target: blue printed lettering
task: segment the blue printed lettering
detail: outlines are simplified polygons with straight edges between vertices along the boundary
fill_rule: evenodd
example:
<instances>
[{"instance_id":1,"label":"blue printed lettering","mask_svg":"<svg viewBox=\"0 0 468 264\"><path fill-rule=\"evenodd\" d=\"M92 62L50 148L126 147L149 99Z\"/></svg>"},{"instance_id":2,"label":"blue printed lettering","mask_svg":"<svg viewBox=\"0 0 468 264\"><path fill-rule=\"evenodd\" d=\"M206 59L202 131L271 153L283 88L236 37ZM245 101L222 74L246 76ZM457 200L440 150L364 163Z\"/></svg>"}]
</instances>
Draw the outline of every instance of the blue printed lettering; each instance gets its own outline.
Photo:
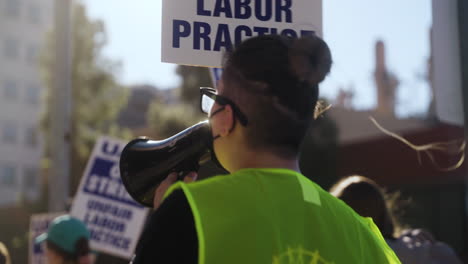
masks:
<instances>
[{"instance_id":1,"label":"blue printed lettering","mask_svg":"<svg viewBox=\"0 0 468 264\"><path fill-rule=\"evenodd\" d=\"M268 21L271 19L272 15L272 1L270 0L265 0L267 1L261 0L255 0L255 15L258 20L263 21ZM265 10L264 9L265 14L262 14L262 8L263 6Z\"/></svg>"},{"instance_id":2,"label":"blue printed lettering","mask_svg":"<svg viewBox=\"0 0 468 264\"><path fill-rule=\"evenodd\" d=\"M230 4L230 0L217 0L214 8L213 15L215 17L219 17L221 13L224 13L226 18L232 18L232 12Z\"/></svg>"},{"instance_id":3,"label":"blue printed lettering","mask_svg":"<svg viewBox=\"0 0 468 264\"><path fill-rule=\"evenodd\" d=\"M120 145L115 143L112 145L110 145L110 142L105 142L102 144L102 148L101 150L103 154L114 156L120 156L119 146Z\"/></svg>"},{"instance_id":4,"label":"blue printed lettering","mask_svg":"<svg viewBox=\"0 0 468 264\"><path fill-rule=\"evenodd\" d=\"M105 243L119 249L128 250L131 240L132 239L128 238L103 231L104 230L97 230L93 228L90 228L91 241L92 240L101 243Z\"/></svg>"},{"instance_id":5,"label":"blue printed lettering","mask_svg":"<svg viewBox=\"0 0 468 264\"><path fill-rule=\"evenodd\" d=\"M234 17L237 19L247 19L251 17L251 13L252 13L250 5L251 0L235 0L235 10Z\"/></svg>"},{"instance_id":6,"label":"blue printed lettering","mask_svg":"<svg viewBox=\"0 0 468 264\"><path fill-rule=\"evenodd\" d=\"M111 182L115 182L108 178L102 178L101 176L101 180L99 182L98 187L99 185L97 192L100 193L116 193L115 190L108 190L109 185L113 183ZM119 182L118 184L120 184Z\"/></svg>"},{"instance_id":7,"label":"blue printed lettering","mask_svg":"<svg viewBox=\"0 0 468 264\"><path fill-rule=\"evenodd\" d=\"M34 254L42 254L44 252L43 248L43 244L45 243L34 243L33 250Z\"/></svg>"},{"instance_id":8,"label":"blue printed lettering","mask_svg":"<svg viewBox=\"0 0 468 264\"><path fill-rule=\"evenodd\" d=\"M208 50L207 51L211 50L211 41L209 35L211 32L211 28L209 24L208 23L200 22L194 22L194 32L193 45L194 49L199 50L200 48L200 43L203 38L204 46L204 50Z\"/></svg>"},{"instance_id":9,"label":"blue printed lettering","mask_svg":"<svg viewBox=\"0 0 468 264\"><path fill-rule=\"evenodd\" d=\"M95 176L96 175L91 175L87 180L85 184L85 190L92 193L97 191L98 190L100 181L99 182L99 177Z\"/></svg>"},{"instance_id":10,"label":"blue printed lettering","mask_svg":"<svg viewBox=\"0 0 468 264\"><path fill-rule=\"evenodd\" d=\"M291 9L292 5L292 0L276 0L275 19L276 22L282 22L284 21L288 23L292 23L292 13ZM283 21L281 13L284 13L285 17L285 18ZM284 3L284 5L281 4Z\"/></svg>"},{"instance_id":11,"label":"blue printed lettering","mask_svg":"<svg viewBox=\"0 0 468 264\"><path fill-rule=\"evenodd\" d=\"M220 51L222 46L223 47L228 50L232 48L232 43L230 35L229 28L227 24L219 24L218 30L216 36L215 42L213 50L216 51Z\"/></svg>"},{"instance_id":12,"label":"blue printed lettering","mask_svg":"<svg viewBox=\"0 0 468 264\"><path fill-rule=\"evenodd\" d=\"M118 179L122 178L120 176L120 169L118 165L118 163L117 163L113 165L109 171L109 176L114 179Z\"/></svg>"},{"instance_id":13,"label":"blue printed lettering","mask_svg":"<svg viewBox=\"0 0 468 264\"><path fill-rule=\"evenodd\" d=\"M125 188L123 186L120 179L113 179L108 177L92 174L87 180L84 187L84 192L92 194L102 197L108 198L112 200L116 200L122 202L138 207L141 207L141 205L137 204L129 195Z\"/></svg>"},{"instance_id":14,"label":"blue printed lettering","mask_svg":"<svg viewBox=\"0 0 468 264\"><path fill-rule=\"evenodd\" d=\"M292 10L292 0L234 0L234 7L231 6L232 0L216 0L213 7L213 11L205 8L205 0L197 0L197 15L202 16L209 16L242 19L250 19L253 13L259 21L270 21L274 17L274 21L278 22L293 23Z\"/></svg>"},{"instance_id":15,"label":"blue printed lettering","mask_svg":"<svg viewBox=\"0 0 468 264\"><path fill-rule=\"evenodd\" d=\"M125 249L129 249L129 245L131 241L130 239L126 238L125 237L122 243L122 248Z\"/></svg>"},{"instance_id":16,"label":"blue printed lettering","mask_svg":"<svg viewBox=\"0 0 468 264\"><path fill-rule=\"evenodd\" d=\"M108 244L110 244L114 247L127 250L129 249L130 239L119 236L114 235L110 233L107 233L105 236L104 242Z\"/></svg>"},{"instance_id":17,"label":"blue printed lettering","mask_svg":"<svg viewBox=\"0 0 468 264\"><path fill-rule=\"evenodd\" d=\"M102 232L100 232L92 228L90 228L90 236L91 240L93 240L97 242L101 242L101 238Z\"/></svg>"},{"instance_id":18,"label":"blue printed lettering","mask_svg":"<svg viewBox=\"0 0 468 264\"><path fill-rule=\"evenodd\" d=\"M105 186L105 189L102 190L101 193L112 193L119 194L121 191L121 186L122 186L121 182L112 180L109 181L108 180Z\"/></svg>"},{"instance_id":19,"label":"blue printed lettering","mask_svg":"<svg viewBox=\"0 0 468 264\"><path fill-rule=\"evenodd\" d=\"M249 27L245 26L237 26L235 30L235 43L236 45L240 43L244 37L251 37L252 35L252 31ZM242 35L242 32L244 32L244 35Z\"/></svg>"},{"instance_id":20,"label":"blue printed lettering","mask_svg":"<svg viewBox=\"0 0 468 264\"><path fill-rule=\"evenodd\" d=\"M211 12L209 10L205 10L204 7L204 0L197 0L197 15L204 16L211 16Z\"/></svg>"},{"instance_id":21,"label":"blue printed lettering","mask_svg":"<svg viewBox=\"0 0 468 264\"><path fill-rule=\"evenodd\" d=\"M102 215L96 212L87 212L84 218L84 222L90 225L96 226L102 228L107 229L114 232L124 232L125 230L125 225L124 223Z\"/></svg>"},{"instance_id":22,"label":"blue printed lettering","mask_svg":"<svg viewBox=\"0 0 468 264\"><path fill-rule=\"evenodd\" d=\"M298 36L297 35L296 31L295 31L291 29L284 29L281 33L281 35L292 37L294 38Z\"/></svg>"},{"instance_id":23,"label":"blue printed lettering","mask_svg":"<svg viewBox=\"0 0 468 264\"><path fill-rule=\"evenodd\" d=\"M311 30L295 30L290 28L282 29L257 26L253 28L245 25L234 26L230 27L229 24L219 24L215 27L205 22L194 21L193 26L193 36L191 36L190 30L192 25L189 24L185 25L186 21L179 23L184 29L179 31L181 32L180 36L187 37L192 37L193 45L193 49L198 50L211 51L209 50L220 51L223 49L230 50L234 44L239 44L244 39L256 35L277 34L292 37L311 35L315 34L315 31ZM120 189L113 185L99 185L97 189L105 192L109 192L109 188L120 193ZM179 37L174 37L178 46L180 44ZM118 170L115 170L112 176L118 176ZM99 184L101 183L89 182L90 186L94 186L91 184ZM129 197L127 192L121 194Z\"/></svg>"},{"instance_id":24,"label":"blue printed lettering","mask_svg":"<svg viewBox=\"0 0 468 264\"><path fill-rule=\"evenodd\" d=\"M315 35L315 31L309 30L301 30L300 33L301 36L310 36L308 35L312 36Z\"/></svg>"},{"instance_id":25,"label":"blue printed lettering","mask_svg":"<svg viewBox=\"0 0 468 264\"><path fill-rule=\"evenodd\" d=\"M120 208L119 206L116 206L90 199L87 203L87 206L88 210L93 211L97 211L100 213L105 214L109 214L115 217L131 220L132 216L132 211L124 208Z\"/></svg>"},{"instance_id":26,"label":"blue printed lettering","mask_svg":"<svg viewBox=\"0 0 468 264\"><path fill-rule=\"evenodd\" d=\"M184 38L189 36L191 31L190 25L187 21L179 20L173 20L173 41L172 46L175 48L180 48L180 38Z\"/></svg>"},{"instance_id":27,"label":"blue printed lettering","mask_svg":"<svg viewBox=\"0 0 468 264\"><path fill-rule=\"evenodd\" d=\"M260 36L263 35L268 34L269 30L268 28L264 27L255 27L254 26L253 31L256 33Z\"/></svg>"}]
</instances>

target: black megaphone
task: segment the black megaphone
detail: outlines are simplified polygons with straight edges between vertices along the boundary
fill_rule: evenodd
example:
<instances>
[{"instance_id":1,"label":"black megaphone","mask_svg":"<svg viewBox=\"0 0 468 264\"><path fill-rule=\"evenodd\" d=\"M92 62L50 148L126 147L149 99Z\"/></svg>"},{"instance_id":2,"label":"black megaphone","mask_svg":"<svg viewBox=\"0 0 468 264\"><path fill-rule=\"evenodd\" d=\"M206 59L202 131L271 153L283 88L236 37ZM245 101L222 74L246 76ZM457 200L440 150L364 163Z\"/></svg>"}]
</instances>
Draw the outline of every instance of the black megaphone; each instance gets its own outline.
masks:
<instances>
[{"instance_id":1,"label":"black megaphone","mask_svg":"<svg viewBox=\"0 0 468 264\"><path fill-rule=\"evenodd\" d=\"M148 138L138 138L131 141L125 146L121 154L120 161L120 171L123 184L130 195L134 200L143 205L149 207L153 207L153 199L155 190L160 183L172 172L178 172L180 178L192 171L198 171L200 165L212 159L217 162L212 150L212 136L210 126L208 121L203 121L188 128L167 139L158 141L152 140Z\"/></svg>"}]
</instances>

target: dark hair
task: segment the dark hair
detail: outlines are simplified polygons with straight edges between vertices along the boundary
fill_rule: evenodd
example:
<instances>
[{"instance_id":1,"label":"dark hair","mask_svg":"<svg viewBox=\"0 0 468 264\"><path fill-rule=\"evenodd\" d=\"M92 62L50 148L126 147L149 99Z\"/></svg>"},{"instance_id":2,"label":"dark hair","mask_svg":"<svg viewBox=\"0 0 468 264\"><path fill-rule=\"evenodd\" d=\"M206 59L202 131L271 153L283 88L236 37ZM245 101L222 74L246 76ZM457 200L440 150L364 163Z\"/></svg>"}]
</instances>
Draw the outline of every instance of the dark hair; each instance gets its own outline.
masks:
<instances>
[{"instance_id":1,"label":"dark hair","mask_svg":"<svg viewBox=\"0 0 468 264\"><path fill-rule=\"evenodd\" d=\"M285 156L296 155L303 138L312 120L319 93L318 84L323 80L330 70L331 66L331 53L326 43L316 35L298 38L294 38L277 35L266 35L247 39L225 55L223 78L224 88L223 93L235 102L247 116L249 123L246 129L248 142L251 147L267 148Z\"/></svg>"},{"instance_id":2,"label":"dark hair","mask_svg":"<svg viewBox=\"0 0 468 264\"><path fill-rule=\"evenodd\" d=\"M349 176L339 181L330 189L330 193L336 197L342 200L352 208L360 215L366 217L371 217L385 238L394 238L395 232L395 220L386 201L386 196L382 188L377 183L370 179L362 176Z\"/></svg>"},{"instance_id":3,"label":"dark hair","mask_svg":"<svg viewBox=\"0 0 468 264\"><path fill-rule=\"evenodd\" d=\"M81 238L76 241L75 245L75 249L73 253L67 251L62 248L54 243L48 240L46 241L48 249L53 251L64 258L65 260L70 262L77 263L80 258L80 257L88 255L90 253L90 249L88 240L85 238Z\"/></svg>"}]
</instances>

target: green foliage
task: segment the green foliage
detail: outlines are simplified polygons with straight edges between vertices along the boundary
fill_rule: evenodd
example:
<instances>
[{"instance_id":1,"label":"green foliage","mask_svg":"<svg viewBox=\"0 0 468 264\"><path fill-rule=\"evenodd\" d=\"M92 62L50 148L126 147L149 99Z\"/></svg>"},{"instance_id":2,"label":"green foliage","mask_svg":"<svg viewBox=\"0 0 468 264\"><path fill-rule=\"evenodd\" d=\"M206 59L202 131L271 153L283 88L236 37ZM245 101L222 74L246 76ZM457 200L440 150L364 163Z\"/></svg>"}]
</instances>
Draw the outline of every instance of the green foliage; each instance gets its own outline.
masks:
<instances>
[{"instance_id":1,"label":"green foliage","mask_svg":"<svg viewBox=\"0 0 468 264\"><path fill-rule=\"evenodd\" d=\"M29 219L30 213L27 209L23 208L2 208L0 211L0 216L2 219L1 236L0 241L4 243L7 248L9 252L12 263L28 263L27 257L28 259L29 227Z\"/></svg>"},{"instance_id":2,"label":"green foliage","mask_svg":"<svg viewBox=\"0 0 468 264\"><path fill-rule=\"evenodd\" d=\"M174 104L169 105L163 103L159 101L154 101L150 106L148 112L148 120L151 128L156 134L161 139L169 137L200 121L207 118L205 117L198 111L194 111L192 106L184 103Z\"/></svg>"},{"instance_id":3,"label":"green foliage","mask_svg":"<svg viewBox=\"0 0 468 264\"><path fill-rule=\"evenodd\" d=\"M200 121L206 119L199 109L199 87L204 86L212 86L212 83L208 68L178 65L176 71L176 73L182 78L182 83L178 89L180 102L176 103L165 103L161 100L155 100L150 106L147 116L147 118L151 128L159 138L167 138Z\"/></svg>"},{"instance_id":4,"label":"green foliage","mask_svg":"<svg viewBox=\"0 0 468 264\"><path fill-rule=\"evenodd\" d=\"M97 138L102 135L108 135L120 138L131 138L131 133L127 130L123 130L116 126L116 119L119 112L126 104L128 96L128 90L117 82L115 75L120 67L119 63L102 57L101 52L107 40L103 22L90 20L86 13L85 7L79 3L75 3L72 21L72 46L73 50L72 71L72 95L71 128L70 140L71 144L71 188L73 194L77 186L92 148ZM45 85L48 89L48 95L53 92L55 53L54 32L51 32L47 39L46 47L42 54L40 64ZM46 137L46 142L50 143L53 139L48 131L50 130L49 107L44 115L42 124ZM46 157L50 150L47 143ZM46 100L50 101L50 97L46 96Z\"/></svg>"},{"instance_id":5,"label":"green foliage","mask_svg":"<svg viewBox=\"0 0 468 264\"><path fill-rule=\"evenodd\" d=\"M185 102L198 108L199 100L199 87L212 87L213 83L210 76L209 69L205 67L198 67L179 65L176 69L176 73L181 77L182 81L180 88L180 98Z\"/></svg>"},{"instance_id":6,"label":"green foliage","mask_svg":"<svg viewBox=\"0 0 468 264\"><path fill-rule=\"evenodd\" d=\"M31 202L24 199L20 201L15 207L1 208L0 211L0 217L1 221L0 232L1 236L0 241L5 244L10 254L11 259L11 263L28 263L28 258L29 256L28 251L30 239L29 228L29 222L32 214L42 213L46 210L47 198L44 191L41 196L37 201Z\"/></svg>"}]
</instances>

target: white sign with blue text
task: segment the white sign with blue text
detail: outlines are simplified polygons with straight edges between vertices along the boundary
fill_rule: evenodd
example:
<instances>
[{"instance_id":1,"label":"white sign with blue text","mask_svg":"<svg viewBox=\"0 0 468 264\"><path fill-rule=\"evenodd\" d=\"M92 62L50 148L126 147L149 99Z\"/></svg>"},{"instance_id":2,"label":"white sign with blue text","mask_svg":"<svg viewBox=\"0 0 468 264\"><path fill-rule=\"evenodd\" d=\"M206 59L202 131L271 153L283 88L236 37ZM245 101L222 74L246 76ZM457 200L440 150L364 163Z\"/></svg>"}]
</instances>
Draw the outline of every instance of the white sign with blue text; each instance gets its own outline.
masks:
<instances>
[{"instance_id":1,"label":"white sign with blue text","mask_svg":"<svg viewBox=\"0 0 468 264\"><path fill-rule=\"evenodd\" d=\"M35 241L36 237L48 231L48 228L51 222L57 217L66 214L66 212L53 212L55 213L50 213L36 214L32 215L30 219L29 245L29 264L46 264L47 262L45 254L45 247L44 243L37 244Z\"/></svg>"},{"instance_id":2,"label":"white sign with blue text","mask_svg":"<svg viewBox=\"0 0 468 264\"><path fill-rule=\"evenodd\" d=\"M119 140L104 137L99 139L94 148L81 181L79 188L71 209L71 215L84 221L91 232L91 247L95 250L125 258L130 258L133 254L143 226L148 210L137 203L132 199L124 187L120 177L119 162L121 152L126 143Z\"/></svg>"},{"instance_id":3,"label":"white sign with blue text","mask_svg":"<svg viewBox=\"0 0 468 264\"><path fill-rule=\"evenodd\" d=\"M162 0L162 62L213 67L221 67L223 52L230 49L234 45L249 37L268 34L278 34L296 37L309 34L322 35L322 0L189 0Z\"/></svg>"}]
</instances>

